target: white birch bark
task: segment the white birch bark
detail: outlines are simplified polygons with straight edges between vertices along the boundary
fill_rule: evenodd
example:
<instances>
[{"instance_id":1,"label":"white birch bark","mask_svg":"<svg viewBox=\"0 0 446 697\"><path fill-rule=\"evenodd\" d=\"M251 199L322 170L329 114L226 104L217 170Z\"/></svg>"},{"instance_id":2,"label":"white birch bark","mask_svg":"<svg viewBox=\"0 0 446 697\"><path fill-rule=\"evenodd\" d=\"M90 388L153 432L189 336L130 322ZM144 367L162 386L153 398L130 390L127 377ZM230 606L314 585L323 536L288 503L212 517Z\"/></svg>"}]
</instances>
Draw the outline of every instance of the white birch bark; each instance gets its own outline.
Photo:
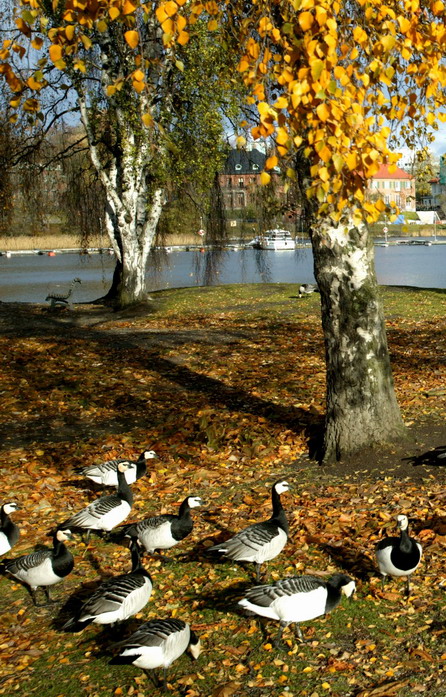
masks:
<instances>
[{"instance_id":1,"label":"white birch bark","mask_svg":"<svg viewBox=\"0 0 446 697\"><path fill-rule=\"evenodd\" d=\"M131 120L125 112L118 109L114 112L120 140L119 144L120 154L119 160L109 154L107 158L101 158L90 116L86 97L80 92L79 101L81 116L87 134L91 159L105 189L107 201L106 216L106 230L121 269L121 281L118 288L118 305L123 306L146 300L146 286L145 277L147 260L155 235L164 202L164 192L161 186L150 192L147 185L148 165L150 161L148 150L148 141L136 136L131 126ZM143 126L138 124L140 131Z\"/></svg>"},{"instance_id":2,"label":"white birch bark","mask_svg":"<svg viewBox=\"0 0 446 697\"><path fill-rule=\"evenodd\" d=\"M323 460L328 462L365 447L380 443L393 441L405 435L405 429L395 395L387 344L383 311L374 266L374 250L365 225L354 226L350 221L335 227L331 222L319 220L313 228L312 237L316 281L320 289L327 372L327 402L323 455Z\"/></svg>"}]
</instances>

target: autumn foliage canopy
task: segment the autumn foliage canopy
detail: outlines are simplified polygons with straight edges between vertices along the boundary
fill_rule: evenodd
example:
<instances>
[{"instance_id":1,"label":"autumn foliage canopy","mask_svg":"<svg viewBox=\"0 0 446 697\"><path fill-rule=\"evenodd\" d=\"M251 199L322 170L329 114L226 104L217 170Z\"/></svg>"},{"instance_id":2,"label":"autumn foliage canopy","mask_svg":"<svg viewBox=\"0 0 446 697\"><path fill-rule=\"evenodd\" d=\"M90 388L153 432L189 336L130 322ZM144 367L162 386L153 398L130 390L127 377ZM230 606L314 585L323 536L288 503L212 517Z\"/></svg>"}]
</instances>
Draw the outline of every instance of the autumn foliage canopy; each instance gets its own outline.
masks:
<instances>
[{"instance_id":1,"label":"autumn foliage canopy","mask_svg":"<svg viewBox=\"0 0 446 697\"><path fill-rule=\"evenodd\" d=\"M83 78L97 53L96 34L119 32L125 39L127 73L104 87L106 99L116 98L123 86L131 85L138 95L154 88L147 79L150 61L171 61L179 71L185 68L175 57L175 48L191 40L197 20L204 21L217 40L226 42L229 50L240 51L239 71L250 92L250 101L258 107L258 124L251 130L254 138L271 138L276 152L268 159L261 180L268 184L270 171L281 157L289 177L295 177L295 153L302 155L310 165L306 196L317 201L319 213L339 222L346 207L359 220L374 221L385 208L384 202L366 200L367 181L375 175L381 163L396 166L398 145L413 145L446 117L444 109L446 78L443 49L446 37L445 6L441 0L392 0L386 4L379 0L298 0L220 1L176 0L142 3L135 0L71 0L40 3L36 0L23 0L15 18L17 34L3 43L0 68L13 93L12 106L39 113L39 93L51 80L55 69L68 73L74 80ZM143 51L141 26L157 19L166 53L152 56ZM33 71L16 70L13 56L23 56L29 43L42 56ZM149 111L142 116L146 127L154 127L154 118Z\"/></svg>"}]
</instances>

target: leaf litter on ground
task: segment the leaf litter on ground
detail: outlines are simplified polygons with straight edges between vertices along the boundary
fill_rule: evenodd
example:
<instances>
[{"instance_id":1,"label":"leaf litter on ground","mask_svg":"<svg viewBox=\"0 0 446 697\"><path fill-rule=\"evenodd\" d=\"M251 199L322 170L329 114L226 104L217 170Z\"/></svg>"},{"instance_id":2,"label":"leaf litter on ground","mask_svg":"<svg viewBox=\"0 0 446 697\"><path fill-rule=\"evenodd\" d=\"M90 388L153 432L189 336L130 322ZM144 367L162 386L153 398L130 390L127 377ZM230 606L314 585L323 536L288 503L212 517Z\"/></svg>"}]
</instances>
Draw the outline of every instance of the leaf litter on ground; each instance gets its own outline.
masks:
<instances>
[{"instance_id":1,"label":"leaf litter on ground","mask_svg":"<svg viewBox=\"0 0 446 697\"><path fill-rule=\"evenodd\" d=\"M144 448L154 449L161 459L149 462L149 474L134 485L135 503L129 521L177 509L187 492L205 498L207 510L194 512L194 534L168 553L170 563L148 555L144 560L154 580L154 593L146 608L120 632L128 631L149 618L175 616L188 620L201 636L206 651L196 664L183 657L168 672L172 695L282 695L362 697L405 697L406 691L432 697L443 695L446 658L446 627L443 617L445 585L446 507L443 470L438 468L404 469L392 462L392 452L375 452L376 467L341 470L320 468L306 458L309 434L322 425L325 386L322 337L316 297L297 302L291 287L274 285L255 288L212 289L201 296L197 289L156 294L160 308L150 316L108 318L92 328L73 326L61 312L48 323L48 312L40 306L29 307L20 322L20 312L14 307L14 320L20 331L0 334L3 359L0 469L3 483L2 500L16 500L22 508L14 517L23 532L10 557L50 543L47 533L56 524L103 493L75 475L75 468L122 456L137 457ZM57 605L34 609L23 586L1 577L0 620L0 694L34 695L45 689L46 697L144 694L150 686L142 672L132 667L116 670L108 666L113 635L93 625L78 636L60 633L64 604L80 588L129 569L129 550L93 537L87 546L77 537L69 544L75 556L75 571L54 589ZM268 581L304 572L325 576L340 570L350 573L358 582L357 599L340 606L330 615L304 625L305 645L296 641L292 628L284 632L285 648L280 652L271 645L278 627L269 622L263 639L256 621L235 612L236 601L253 581L252 570L228 561L213 565L205 554L207 546L270 514L270 485L277 479L288 478L294 489L283 497L290 523L290 539L283 553L267 565ZM407 292L382 290L389 316L389 341L397 393L406 422L440 424L444 419L444 295L418 291L416 304ZM374 560L374 545L384 534L395 534L395 516L402 511L409 515L412 533L424 546L423 562L413 579L413 595L405 601L402 582L388 580L382 592ZM426 298L425 314L420 312L420 299Z\"/></svg>"}]
</instances>

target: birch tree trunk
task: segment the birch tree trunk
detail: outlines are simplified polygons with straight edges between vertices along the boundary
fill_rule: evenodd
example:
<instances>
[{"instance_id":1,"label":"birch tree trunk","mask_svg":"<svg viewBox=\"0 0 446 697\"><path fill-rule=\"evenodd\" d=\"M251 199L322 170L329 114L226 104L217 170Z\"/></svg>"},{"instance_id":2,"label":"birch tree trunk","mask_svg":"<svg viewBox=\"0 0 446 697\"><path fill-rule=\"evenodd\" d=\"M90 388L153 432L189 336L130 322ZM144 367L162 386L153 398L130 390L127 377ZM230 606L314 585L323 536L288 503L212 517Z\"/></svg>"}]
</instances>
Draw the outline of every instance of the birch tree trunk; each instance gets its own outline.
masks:
<instances>
[{"instance_id":1,"label":"birch tree trunk","mask_svg":"<svg viewBox=\"0 0 446 697\"><path fill-rule=\"evenodd\" d=\"M142 127L139 123L135 126L128 112L116 108L114 114L115 132L118 136L118 146L104 158L101 154L86 97L80 90L78 98L81 116L87 135L91 160L104 187L107 202L106 209L106 230L116 256L117 262L112 287L106 297L110 300L115 300L120 308L146 300L146 286L145 277L147 260L156 232L164 201L164 191L162 187L150 187L148 183L151 161L148 153L150 144L141 137Z\"/></svg>"},{"instance_id":2,"label":"birch tree trunk","mask_svg":"<svg viewBox=\"0 0 446 697\"><path fill-rule=\"evenodd\" d=\"M320 290L327 374L326 418L322 461L329 462L365 447L400 439L405 436L405 429L395 395L385 330L384 316L375 273L373 245L365 225L340 224L335 227L331 221L318 220L313 226L312 231L315 276Z\"/></svg>"}]
</instances>

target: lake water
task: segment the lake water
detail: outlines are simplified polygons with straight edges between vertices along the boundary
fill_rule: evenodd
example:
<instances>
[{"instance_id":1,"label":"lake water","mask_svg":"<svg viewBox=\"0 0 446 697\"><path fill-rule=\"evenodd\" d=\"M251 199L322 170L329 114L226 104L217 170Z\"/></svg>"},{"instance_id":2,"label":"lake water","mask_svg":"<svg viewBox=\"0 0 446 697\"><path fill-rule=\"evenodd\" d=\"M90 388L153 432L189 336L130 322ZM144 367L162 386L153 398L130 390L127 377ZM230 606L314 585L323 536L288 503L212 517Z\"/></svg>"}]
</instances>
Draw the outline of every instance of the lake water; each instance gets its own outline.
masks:
<instances>
[{"instance_id":1,"label":"lake water","mask_svg":"<svg viewBox=\"0 0 446 697\"><path fill-rule=\"evenodd\" d=\"M227 249L219 252L177 251L162 255L155 264L153 259L148 265L147 282L148 290L201 285L218 285L236 283L297 283L314 282L312 253L310 247L290 251L232 250ZM110 286L114 265L114 258L105 254L82 255L69 253L49 257L45 255L14 255L10 258L0 257L0 301L44 302L46 295L53 290L65 291L73 278L79 277L83 283L77 286L72 298L76 302L92 301L105 293ZM430 246L403 246L375 247L376 269L379 283L385 285L404 285L429 288L446 288L446 243Z\"/></svg>"}]
</instances>

